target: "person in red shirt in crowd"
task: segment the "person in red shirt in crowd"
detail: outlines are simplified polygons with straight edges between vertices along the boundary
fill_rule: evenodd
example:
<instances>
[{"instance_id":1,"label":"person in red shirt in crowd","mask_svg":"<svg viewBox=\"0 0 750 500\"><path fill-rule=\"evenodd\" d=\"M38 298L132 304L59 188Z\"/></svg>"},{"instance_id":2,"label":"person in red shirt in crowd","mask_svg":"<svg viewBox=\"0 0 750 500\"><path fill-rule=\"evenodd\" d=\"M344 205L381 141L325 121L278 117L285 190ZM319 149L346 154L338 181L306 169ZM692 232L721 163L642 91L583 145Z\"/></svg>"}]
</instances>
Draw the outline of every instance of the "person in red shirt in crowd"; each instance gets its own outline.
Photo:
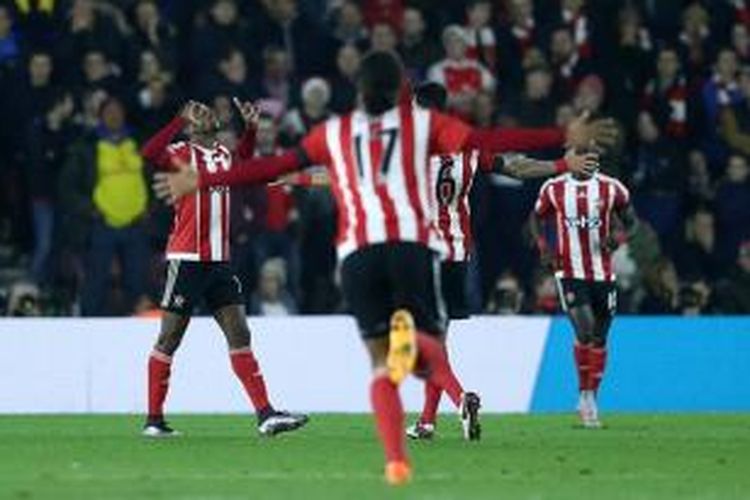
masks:
<instances>
[{"instance_id":1,"label":"person in red shirt in crowd","mask_svg":"<svg viewBox=\"0 0 750 500\"><path fill-rule=\"evenodd\" d=\"M481 90L493 91L496 83L493 76L484 65L476 60L466 57L469 47L465 30L458 25L451 25L444 30L442 38L446 54L444 59L431 66L428 72L427 79L432 82L438 83L445 87L448 93L448 108L464 116L468 116L474 99Z\"/></svg>"}]
</instances>

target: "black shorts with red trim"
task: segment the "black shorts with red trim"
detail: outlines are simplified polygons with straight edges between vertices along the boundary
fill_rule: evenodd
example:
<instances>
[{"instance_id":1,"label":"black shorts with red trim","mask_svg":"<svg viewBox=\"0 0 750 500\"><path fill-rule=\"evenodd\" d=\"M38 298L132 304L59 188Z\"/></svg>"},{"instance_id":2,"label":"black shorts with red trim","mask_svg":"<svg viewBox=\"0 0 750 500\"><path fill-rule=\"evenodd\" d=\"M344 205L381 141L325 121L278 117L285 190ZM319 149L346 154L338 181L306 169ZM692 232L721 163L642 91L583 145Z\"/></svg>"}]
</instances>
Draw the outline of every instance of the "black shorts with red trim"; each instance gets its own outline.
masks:
<instances>
[{"instance_id":1,"label":"black shorts with red trim","mask_svg":"<svg viewBox=\"0 0 750 500\"><path fill-rule=\"evenodd\" d=\"M597 317L614 316L617 308L617 291L615 282L587 280L563 278L557 278L561 304L565 312L573 308L589 305Z\"/></svg>"},{"instance_id":2,"label":"black shorts with red trim","mask_svg":"<svg viewBox=\"0 0 750 500\"><path fill-rule=\"evenodd\" d=\"M440 288L439 256L427 247L417 243L398 242L371 245L358 250L347 257L342 264L341 273L343 293L348 308L355 318L363 338L380 338L388 335L391 315L395 310L403 308L412 312L418 330L434 335L441 335L445 332L446 320L445 309Z\"/></svg>"},{"instance_id":3,"label":"black shorts with red trim","mask_svg":"<svg viewBox=\"0 0 750 500\"><path fill-rule=\"evenodd\" d=\"M470 316L470 311L467 292L468 264L466 261L443 261L441 264L441 283L443 296L446 306L448 318L452 320L468 319Z\"/></svg>"},{"instance_id":4,"label":"black shorts with red trim","mask_svg":"<svg viewBox=\"0 0 750 500\"><path fill-rule=\"evenodd\" d=\"M230 265L225 262L200 262L177 260L169 260L167 266L167 277L161 305L161 309L183 316L190 316L197 305L204 301L208 311L212 313L226 306L244 304L241 282L234 273Z\"/></svg>"}]
</instances>

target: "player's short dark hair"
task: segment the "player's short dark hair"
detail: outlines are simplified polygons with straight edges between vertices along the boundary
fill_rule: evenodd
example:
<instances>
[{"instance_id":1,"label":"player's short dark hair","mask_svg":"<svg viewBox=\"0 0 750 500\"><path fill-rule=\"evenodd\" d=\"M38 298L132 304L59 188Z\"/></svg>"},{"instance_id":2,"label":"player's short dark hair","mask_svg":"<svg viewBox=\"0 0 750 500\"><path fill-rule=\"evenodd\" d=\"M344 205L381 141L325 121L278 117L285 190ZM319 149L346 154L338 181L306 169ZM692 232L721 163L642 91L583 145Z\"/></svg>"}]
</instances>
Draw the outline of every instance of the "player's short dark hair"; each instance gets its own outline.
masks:
<instances>
[{"instance_id":1,"label":"player's short dark hair","mask_svg":"<svg viewBox=\"0 0 750 500\"><path fill-rule=\"evenodd\" d=\"M429 108L434 108L442 111L446 109L448 96L445 87L439 83L435 82L428 82L420 85L416 88L415 93L416 102L421 106Z\"/></svg>"},{"instance_id":2,"label":"player's short dark hair","mask_svg":"<svg viewBox=\"0 0 750 500\"><path fill-rule=\"evenodd\" d=\"M358 78L358 85L365 110L368 114L379 115L396 105L399 96L403 74L401 63L393 53L382 51L372 51L365 55L361 62Z\"/></svg>"}]
</instances>

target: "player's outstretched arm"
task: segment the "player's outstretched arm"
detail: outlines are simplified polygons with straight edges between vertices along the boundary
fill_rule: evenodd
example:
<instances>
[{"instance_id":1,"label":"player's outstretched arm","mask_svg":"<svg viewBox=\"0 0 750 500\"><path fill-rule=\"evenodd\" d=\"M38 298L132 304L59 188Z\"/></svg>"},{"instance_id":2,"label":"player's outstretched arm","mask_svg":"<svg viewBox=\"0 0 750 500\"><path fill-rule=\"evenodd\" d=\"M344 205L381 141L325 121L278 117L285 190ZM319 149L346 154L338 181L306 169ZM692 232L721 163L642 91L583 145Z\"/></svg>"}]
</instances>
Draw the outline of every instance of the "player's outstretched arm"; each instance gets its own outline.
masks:
<instances>
[{"instance_id":1,"label":"player's outstretched arm","mask_svg":"<svg viewBox=\"0 0 750 500\"><path fill-rule=\"evenodd\" d=\"M567 172L591 175L599 166L599 156L594 153L577 153L571 150L566 156L554 161L538 160L521 155L496 155L493 162L491 171L504 174L519 179L528 179L548 177Z\"/></svg>"},{"instance_id":2,"label":"player's outstretched arm","mask_svg":"<svg viewBox=\"0 0 750 500\"><path fill-rule=\"evenodd\" d=\"M567 128L507 128L501 127L486 129L473 129L466 143L469 149L479 149L484 155L511 151L518 152L535 151L566 146L571 148L588 149L593 145L602 146L611 146L616 142L618 135L616 124L612 119L602 119L590 120L588 113L583 113L569 124Z\"/></svg>"},{"instance_id":3,"label":"player's outstretched arm","mask_svg":"<svg viewBox=\"0 0 750 500\"><path fill-rule=\"evenodd\" d=\"M188 165L180 160L174 160L177 172L159 172L154 177L153 187L157 197L171 204L182 197L203 189L215 186L227 186L259 184L275 180L282 176L303 168L306 164L303 154L295 150L288 150L284 153L274 157L261 157L238 161L231 170L209 173L204 171L198 172L190 169Z\"/></svg>"}]
</instances>

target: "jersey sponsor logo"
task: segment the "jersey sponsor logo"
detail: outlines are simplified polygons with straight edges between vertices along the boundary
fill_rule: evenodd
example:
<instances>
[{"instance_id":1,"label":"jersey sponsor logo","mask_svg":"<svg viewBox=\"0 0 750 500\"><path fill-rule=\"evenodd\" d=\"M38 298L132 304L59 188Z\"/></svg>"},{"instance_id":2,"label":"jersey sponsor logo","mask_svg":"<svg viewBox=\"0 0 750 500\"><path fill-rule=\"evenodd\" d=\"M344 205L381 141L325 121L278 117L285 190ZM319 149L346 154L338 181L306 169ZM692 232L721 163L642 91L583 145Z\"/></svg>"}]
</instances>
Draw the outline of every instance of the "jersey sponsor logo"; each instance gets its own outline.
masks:
<instances>
[{"instance_id":1,"label":"jersey sponsor logo","mask_svg":"<svg viewBox=\"0 0 750 500\"><path fill-rule=\"evenodd\" d=\"M181 309L185 306L186 300L186 299L183 295L179 294L176 294L173 299L172 304L174 308Z\"/></svg>"},{"instance_id":2,"label":"jersey sponsor logo","mask_svg":"<svg viewBox=\"0 0 750 500\"><path fill-rule=\"evenodd\" d=\"M577 229L592 229L599 228L602 224L602 219L599 217L595 217L579 216L577 217L565 217L564 221L568 228Z\"/></svg>"}]
</instances>

